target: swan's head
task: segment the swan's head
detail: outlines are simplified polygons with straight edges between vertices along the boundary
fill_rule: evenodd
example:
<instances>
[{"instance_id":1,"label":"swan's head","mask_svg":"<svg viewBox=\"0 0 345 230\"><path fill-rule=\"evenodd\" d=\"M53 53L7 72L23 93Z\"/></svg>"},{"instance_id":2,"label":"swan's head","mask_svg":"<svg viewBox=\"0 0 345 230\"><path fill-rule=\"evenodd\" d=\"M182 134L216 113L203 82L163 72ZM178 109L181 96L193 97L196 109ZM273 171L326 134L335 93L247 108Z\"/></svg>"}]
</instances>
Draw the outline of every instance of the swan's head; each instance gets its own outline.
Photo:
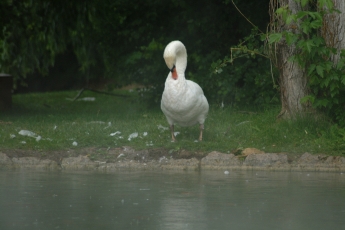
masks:
<instances>
[{"instance_id":1,"label":"swan's head","mask_svg":"<svg viewBox=\"0 0 345 230\"><path fill-rule=\"evenodd\" d=\"M175 63L176 65L176 55L173 53L169 51L171 50L167 50L168 46L166 48L163 56L166 64L172 74L172 78L175 80L176 80L178 76L177 75L176 68Z\"/></svg>"},{"instance_id":2,"label":"swan's head","mask_svg":"<svg viewBox=\"0 0 345 230\"><path fill-rule=\"evenodd\" d=\"M166 47L164 51L163 57L167 66L171 72L172 73L172 77L175 81L178 77L178 74L184 74L185 69L187 64L187 55L185 47L180 41L171 41Z\"/></svg>"}]
</instances>

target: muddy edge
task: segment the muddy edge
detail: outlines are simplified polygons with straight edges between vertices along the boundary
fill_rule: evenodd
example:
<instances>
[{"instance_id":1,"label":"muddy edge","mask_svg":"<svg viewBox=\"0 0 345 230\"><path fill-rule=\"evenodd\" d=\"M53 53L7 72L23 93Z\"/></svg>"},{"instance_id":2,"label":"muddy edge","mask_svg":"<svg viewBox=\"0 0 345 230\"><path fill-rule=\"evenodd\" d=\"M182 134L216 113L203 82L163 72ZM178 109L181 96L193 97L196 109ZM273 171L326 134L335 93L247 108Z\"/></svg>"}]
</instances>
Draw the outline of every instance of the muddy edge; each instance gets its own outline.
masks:
<instances>
[{"instance_id":1,"label":"muddy edge","mask_svg":"<svg viewBox=\"0 0 345 230\"><path fill-rule=\"evenodd\" d=\"M339 156L331 156L323 154L312 154L308 153L300 154L276 153L266 153L254 148L248 148L241 151L241 154L227 153L223 153L215 151L206 154L195 152L189 152L184 150L177 152L172 152L164 149L136 150L127 146L114 149L93 149L58 151L41 152L13 150L0 150L0 169L32 169L55 170L68 170L111 171L130 169L131 170L177 170L181 171L220 170L228 171L235 170L260 170L283 171L308 171L345 172L345 157Z\"/></svg>"}]
</instances>

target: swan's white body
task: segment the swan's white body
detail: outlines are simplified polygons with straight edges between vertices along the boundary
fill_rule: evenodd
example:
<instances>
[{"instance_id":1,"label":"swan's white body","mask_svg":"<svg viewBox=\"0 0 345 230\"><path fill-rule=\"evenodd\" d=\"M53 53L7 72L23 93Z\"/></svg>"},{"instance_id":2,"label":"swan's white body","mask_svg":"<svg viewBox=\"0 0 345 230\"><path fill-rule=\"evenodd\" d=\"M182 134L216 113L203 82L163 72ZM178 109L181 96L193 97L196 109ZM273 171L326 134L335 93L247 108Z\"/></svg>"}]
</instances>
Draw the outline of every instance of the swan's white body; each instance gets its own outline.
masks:
<instances>
[{"instance_id":1,"label":"swan's white body","mask_svg":"<svg viewBox=\"0 0 345 230\"><path fill-rule=\"evenodd\" d=\"M204 122L207 116L209 108L209 105L201 87L195 82L185 79L185 74L184 74L187 64L187 53L184 45L179 41L173 41L166 46L163 56L168 67L171 71L168 75L165 84L165 88L162 97L161 104L161 108L166 117L169 124L173 141L175 141L174 130L174 124L177 124L181 126L191 126L196 124L200 124L200 133L199 140L202 141L202 134L204 127Z\"/></svg>"}]
</instances>

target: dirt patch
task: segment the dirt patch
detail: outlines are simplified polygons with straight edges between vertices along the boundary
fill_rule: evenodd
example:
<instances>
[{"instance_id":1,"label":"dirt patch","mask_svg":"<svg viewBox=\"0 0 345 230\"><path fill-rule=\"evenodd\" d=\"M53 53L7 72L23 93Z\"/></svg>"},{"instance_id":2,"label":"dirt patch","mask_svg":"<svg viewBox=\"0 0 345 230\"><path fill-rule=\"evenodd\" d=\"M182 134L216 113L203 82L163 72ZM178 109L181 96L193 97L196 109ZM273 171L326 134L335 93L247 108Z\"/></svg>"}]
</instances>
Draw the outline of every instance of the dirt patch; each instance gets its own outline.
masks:
<instances>
[{"instance_id":1,"label":"dirt patch","mask_svg":"<svg viewBox=\"0 0 345 230\"><path fill-rule=\"evenodd\" d=\"M112 171L121 169L168 170L198 170L205 169L228 170L273 170L296 171L328 171L345 172L345 157L337 156L320 155L305 153L301 155L282 153L267 153L251 148L246 149L245 154L223 153L215 151L207 153L183 150L175 151L161 148L140 150L136 150L128 146L124 146L120 148L94 148L74 149L55 151L32 151L16 149L17 150L0 150L0 168L23 168L77 170L95 170Z\"/></svg>"},{"instance_id":2,"label":"dirt patch","mask_svg":"<svg viewBox=\"0 0 345 230\"><path fill-rule=\"evenodd\" d=\"M6 154L10 158L34 157L42 160L46 160L46 159L54 161L60 164L63 159L70 157L87 156L93 161L99 161L109 163L114 163L121 159L132 160L143 163L153 161L157 161L163 158L171 159L190 159L195 158L199 160L206 156L206 153L183 150L178 151L174 151L161 148L155 149L140 150L136 150L128 146L122 146L124 147L111 149L107 148L94 148L92 147L80 149L54 150L49 150L42 151L32 150L10 149L4 149L0 151Z\"/></svg>"}]
</instances>

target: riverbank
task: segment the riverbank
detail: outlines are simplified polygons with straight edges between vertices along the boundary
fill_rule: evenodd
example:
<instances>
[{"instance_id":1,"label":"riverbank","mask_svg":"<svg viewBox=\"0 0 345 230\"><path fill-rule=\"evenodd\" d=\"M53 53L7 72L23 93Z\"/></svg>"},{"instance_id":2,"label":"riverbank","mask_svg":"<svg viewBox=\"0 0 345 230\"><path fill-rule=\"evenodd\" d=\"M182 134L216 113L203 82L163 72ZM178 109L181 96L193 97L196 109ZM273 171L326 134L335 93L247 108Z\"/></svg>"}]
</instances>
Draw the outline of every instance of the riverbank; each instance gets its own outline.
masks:
<instances>
[{"instance_id":1,"label":"riverbank","mask_svg":"<svg viewBox=\"0 0 345 230\"><path fill-rule=\"evenodd\" d=\"M43 152L35 151L13 150L4 150L0 151L0 168L13 169L19 169L23 168L28 169L63 170L80 170L113 171L126 169L137 170L191 170L195 171L204 170L266 170L289 171L322 171L345 172L345 157L337 156L318 155L307 153L302 154L274 153L266 153L257 149L251 148L244 149L239 156L232 153L223 153L215 151L205 154L197 152L181 151L169 151L164 149L136 150L125 145L124 147L112 149L92 149L92 148L77 150Z\"/></svg>"}]
</instances>

